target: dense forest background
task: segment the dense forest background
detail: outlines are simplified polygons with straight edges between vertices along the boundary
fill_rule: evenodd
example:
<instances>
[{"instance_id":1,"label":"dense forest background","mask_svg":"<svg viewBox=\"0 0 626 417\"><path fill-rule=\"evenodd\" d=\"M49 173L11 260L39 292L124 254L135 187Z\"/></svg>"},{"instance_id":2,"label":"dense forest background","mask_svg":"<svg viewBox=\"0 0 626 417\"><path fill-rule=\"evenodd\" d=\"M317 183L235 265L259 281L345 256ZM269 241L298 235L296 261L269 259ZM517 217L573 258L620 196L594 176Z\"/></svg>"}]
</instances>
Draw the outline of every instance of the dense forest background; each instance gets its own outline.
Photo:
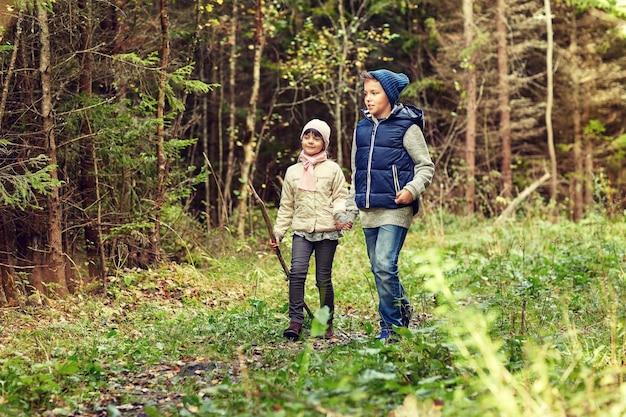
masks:
<instances>
[{"instance_id":1,"label":"dense forest background","mask_svg":"<svg viewBox=\"0 0 626 417\"><path fill-rule=\"evenodd\" d=\"M352 130L359 119L362 105L359 77L360 70L384 68L406 73L411 81L399 101L415 104L426 112L425 134L436 164L436 179L423 198L425 209L498 218L524 215L522 203L555 219L565 217L579 221L592 206L601 206L607 216L622 216L626 205L626 127L626 5L613 1L442 0L438 1L262 1L226 0L140 1L65 0L26 2L1 0L0 93L0 305L18 303L21 296L39 293L65 295L84 285L102 285L110 267L155 265L164 260L203 262L191 255L193 243L208 247L218 233L229 233L242 240L249 236L258 217L248 184L252 184L269 205L278 201L281 176L298 154L300 127L314 116L332 125L331 154L345 170L347 183Z\"/></svg>"}]
</instances>

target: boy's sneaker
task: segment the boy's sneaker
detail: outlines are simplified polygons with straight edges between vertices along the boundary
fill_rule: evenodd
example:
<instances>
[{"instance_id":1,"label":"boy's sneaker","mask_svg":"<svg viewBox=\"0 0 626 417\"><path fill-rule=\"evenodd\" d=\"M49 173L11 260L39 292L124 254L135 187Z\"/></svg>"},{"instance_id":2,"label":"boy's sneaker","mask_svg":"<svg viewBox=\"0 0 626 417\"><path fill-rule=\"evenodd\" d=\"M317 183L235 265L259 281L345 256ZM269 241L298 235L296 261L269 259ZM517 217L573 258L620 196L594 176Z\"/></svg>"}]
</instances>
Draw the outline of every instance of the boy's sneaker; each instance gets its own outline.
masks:
<instances>
[{"instance_id":1,"label":"boy's sneaker","mask_svg":"<svg viewBox=\"0 0 626 417\"><path fill-rule=\"evenodd\" d=\"M283 332L283 336L289 340L292 341L296 341L299 339L302 327L302 323L292 322L291 322L288 328Z\"/></svg>"},{"instance_id":2,"label":"boy's sneaker","mask_svg":"<svg viewBox=\"0 0 626 417\"><path fill-rule=\"evenodd\" d=\"M409 303L401 305L402 325L404 327L409 327L413 313L413 309Z\"/></svg>"},{"instance_id":3,"label":"boy's sneaker","mask_svg":"<svg viewBox=\"0 0 626 417\"><path fill-rule=\"evenodd\" d=\"M386 342L392 339L394 335L394 334L393 330L386 328L382 328L380 335L375 339L382 341L382 342Z\"/></svg>"}]
</instances>

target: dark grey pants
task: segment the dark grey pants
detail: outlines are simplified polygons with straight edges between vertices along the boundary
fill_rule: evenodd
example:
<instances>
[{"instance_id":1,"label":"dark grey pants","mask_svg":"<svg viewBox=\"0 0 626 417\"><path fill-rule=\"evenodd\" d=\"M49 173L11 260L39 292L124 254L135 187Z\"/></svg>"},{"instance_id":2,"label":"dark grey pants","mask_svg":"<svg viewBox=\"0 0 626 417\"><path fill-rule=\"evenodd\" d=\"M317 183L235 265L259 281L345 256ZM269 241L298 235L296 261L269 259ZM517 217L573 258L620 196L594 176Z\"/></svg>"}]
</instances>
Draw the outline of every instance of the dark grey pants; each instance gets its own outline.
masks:
<instances>
[{"instance_id":1,"label":"dark grey pants","mask_svg":"<svg viewBox=\"0 0 626 417\"><path fill-rule=\"evenodd\" d=\"M329 323L331 325L334 309L334 291L332 281L332 269L334 257L338 243L338 240L325 240L314 242L309 241L302 237L293 235L292 254L289 288L289 313L290 321L301 323L305 320L303 312L304 306L305 283L309 268L310 257L315 253L315 265L316 285L319 290L320 302L320 306L328 306L331 313Z\"/></svg>"}]
</instances>

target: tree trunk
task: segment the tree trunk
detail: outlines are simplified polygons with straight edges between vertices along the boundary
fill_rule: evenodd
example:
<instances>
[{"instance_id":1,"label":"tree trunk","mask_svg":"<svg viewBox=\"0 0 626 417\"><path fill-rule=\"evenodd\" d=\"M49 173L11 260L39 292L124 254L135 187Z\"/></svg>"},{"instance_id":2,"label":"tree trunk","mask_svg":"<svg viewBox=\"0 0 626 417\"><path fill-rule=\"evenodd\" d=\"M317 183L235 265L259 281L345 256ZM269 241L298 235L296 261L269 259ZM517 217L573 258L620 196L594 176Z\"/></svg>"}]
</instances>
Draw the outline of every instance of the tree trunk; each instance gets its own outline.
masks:
<instances>
[{"instance_id":1,"label":"tree trunk","mask_svg":"<svg viewBox=\"0 0 626 417\"><path fill-rule=\"evenodd\" d=\"M98 217L93 215L99 203L96 194L95 159L95 150L90 121L87 116L82 120L81 131L84 138L81 142L80 164L81 168L79 181L82 200L82 207L85 219L84 235L85 239L85 250L88 267L88 283L104 276L103 265L101 265L101 252L99 226L100 226ZM80 57L79 90L88 101L92 97L93 59L91 52L91 23L90 2L86 0L79 0L78 6L83 16L79 28L81 40L80 44L82 53Z\"/></svg>"},{"instance_id":2,"label":"tree trunk","mask_svg":"<svg viewBox=\"0 0 626 417\"><path fill-rule=\"evenodd\" d=\"M6 223L0 225L0 307L6 305L12 305L16 303L19 295L14 278L15 273L13 256L11 256L12 250L12 243L9 239L9 236L14 236L14 231L13 227Z\"/></svg>"},{"instance_id":3,"label":"tree trunk","mask_svg":"<svg viewBox=\"0 0 626 417\"><path fill-rule=\"evenodd\" d=\"M224 162L224 131L223 126L224 102L224 88L219 88L212 91L212 95L209 99L207 111L207 120L214 119L208 132L207 152L210 171L214 186L210 188L207 203L209 205L210 213L208 219L218 226L226 224L228 211L226 207L226 200L222 193ZM221 77L224 72L219 68L210 67L210 71L211 83L223 85ZM218 52L221 56L222 45L218 45ZM211 115L217 115L217 117L208 117ZM215 207L210 206L214 201Z\"/></svg>"},{"instance_id":4,"label":"tree trunk","mask_svg":"<svg viewBox=\"0 0 626 417\"><path fill-rule=\"evenodd\" d=\"M594 144L592 135L583 135L584 151L584 171L583 175L584 177L584 199L583 203L585 208L589 207L593 204L594 184ZM583 122L586 126L590 119L590 108L589 103L586 99L583 106ZM584 97L589 97L592 93L590 88L587 83L584 88Z\"/></svg>"},{"instance_id":5,"label":"tree trunk","mask_svg":"<svg viewBox=\"0 0 626 417\"><path fill-rule=\"evenodd\" d=\"M158 263L161 257L160 240L160 220L162 208L165 202L165 198L168 175L168 161L165 152L165 137L164 126L167 73L169 62L170 49L167 6L167 0L160 0L160 16L161 38L160 58L159 81L157 107L157 122L156 140L157 176L156 193L154 207L154 227L152 233L151 240L152 262Z\"/></svg>"},{"instance_id":6,"label":"tree trunk","mask_svg":"<svg viewBox=\"0 0 626 417\"><path fill-rule=\"evenodd\" d=\"M51 54L50 37L48 22L47 4L43 4L43 0L38 0L37 5L37 10L40 29L40 69L42 93L41 102L41 113L46 149L50 164L56 167L50 171L51 180L58 180L57 151L52 110L52 87L50 61ZM60 297L68 294L65 272L65 263L62 239L62 211L59 187L54 187L48 196L48 239L46 251L47 257L47 266L44 278L45 282L54 284L53 289Z\"/></svg>"},{"instance_id":7,"label":"tree trunk","mask_svg":"<svg viewBox=\"0 0 626 417\"><path fill-rule=\"evenodd\" d=\"M572 104L573 108L572 115L572 121L574 133L573 153L574 161L574 171L570 177L570 189L573 194L569 196L573 205L572 210L572 220L577 221L581 219L583 214L583 188L582 177L584 170L584 162L582 152L582 138L583 134L582 129L581 100L581 83L579 70L580 66L578 56L578 38L577 31L576 16L573 14L571 26L569 54L573 61L574 68L571 72L572 76L571 84Z\"/></svg>"},{"instance_id":8,"label":"tree trunk","mask_svg":"<svg viewBox=\"0 0 626 417\"><path fill-rule=\"evenodd\" d=\"M5 294L5 292L2 284L3 284L5 279L4 276L5 275L4 268L0 267L0 309L8 304L8 300Z\"/></svg>"},{"instance_id":9,"label":"tree trunk","mask_svg":"<svg viewBox=\"0 0 626 417\"><path fill-rule=\"evenodd\" d=\"M473 56L472 47L474 39L473 16L473 0L463 0L464 33L465 37L465 52L467 55L466 90L467 94L466 103L467 115L465 140L466 144L466 153L465 151L468 178L466 192L466 210L468 215L474 214L475 205L475 177L476 169L475 165L476 143L476 116L477 98L476 73Z\"/></svg>"},{"instance_id":10,"label":"tree trunk","mask_svg":"<svg viewBox=\"0 0 626 417\"><path fill-rule=\"evenodd\" d=\"M40 295L46 293L47 287L43 284L48 281L45 270L46 258L44 250L41 246L41 238L34 236L36 237L32 237L31 243L33 244L32 249L32 260L34 267L28 277L30 288L34 289L35 300L40 300Z\"/></svg>"},{"instance_id":11,"label":"tree trunk","mask_svg":"<svg viewBox=\"0 0 626 417\"><path fill-rule=\"evenodd\" d=\"M4 117L8 95L12 77L14 73L15 65L17 58L22 30L22 25L24 14L21 7L20 8L16 24L15 35L15 42L13 46L13 50L11 54L11 58L8 70L4 76L5 81L2 90L2 95L0 101L0 133L2 130L2 124Z\"/></svg>"},{"instance_id":12,"label":"tree trunk","mask_svg":"<svg viewBox=\"0 0 626 417\"><path fill-rule=\"evenodd\" d=\"M221 212L220 223L226 223L229 215L228 211L231 205L232 183L232 179L235 174L234 172L235 146L237 138L236 119L236 109L237 109L235 96L236 84L237 42L238 20L238 0L233 0L232 9L232 18L230 32L230 36L229 83L229 96L228 101L229 115L228 138L228 148L226 160L223 197L224 201L223 207L225 212Z\"/></svg>"},{"instance_id":13,"label":"tree trunk","mask_svg":"<svg viewBox=\"0 0 626 417\"><path fill-rule=\"evenodd\" d=\"M546 173L539 179L534 182L519 194L507 207L496 220L496 224L511 216L522 201L523 201L541 186L547 181L549 180L550 174Z\"/></svg>"},{"instance_id":14,"label":"tree trunk","mask_svg":"<svg viewBox=\"0 0 626 417\"><path fill-rule=\"evenodd\" d=\"M209 145L213 153L209 152L209 156L214 158L209 161L216 161L218 165L211 168L214 176L217 190L212 195L216 196L214 200L218 203L215 212L215 223L220 226L227 224L228 220L228 206L230 199L222 189L225 167L225 156L224 125L224 104L226 104L224 87L217 90L213 100L211 100L213 112L211 114L217 114L217 121L212 126L212 130L213 146ZM224 85L223 78L224 72L219 69L212 69L213 79L221 85ZM227 148L230 149L230 130L228 133ZM219 45L220 53L223 47ZM229 119L229 126L231 122Z\"/></svg>"},{"instance_id":15,"label":"tree trunk","mask_svg":"<svg viewBox=\"0 0 626 417\"><path fill-rule=\"evenodd\" d=\"M263 14L264 3L263 0L257 0L256 5L256 39L253 69L253 83L249 101L246 119L246 134L249 139L243 146L244 158L241 168L241 184L239 196L239 204L238 235L240 239L244 238L245 231L246 217L248 213L248 183L250 179L250 175L256 156L256 144L257 140L256 131L256 114L260 83L260 71L265 41Z\"/></svg>"},{"instance_id":16,"label":"tree trunk","mask_svg":"<svg viewBox=\"0 0 626 417\"><path fill-rule=\"evenodd\" d=\"M343 148L343 108L345 104L344 93L347 89L346 81L344 77L348 60L348 56L350 49L351 41L349 37L349 29L346 25L345 13L343 3L338 1L339 17L339 23L341 30L341 55L338 64L336 95L334 106L335 126L335 138L336 160L340 167L344 167Z\"/></svg>"},{"instance_id":17,"label":"tree trunk","mask_svg":"<svg viewBox=\"0 0 626 417\"><path fill-rule=\"evenodd\" d=\"M499 105L499 134L502 148L501 155L502 159L501 164L501 195L508 199L512 197L512 171L511 164L512 160L511 139L509 83L508 77L509 73L508 65L507 38L507 26L506 7L505 0L497 0L497 13L496 28L498 44L498 83Z\"/></svg>"},{"instance_id":18,"label":"tree trunk","mask_svg":"<svg viewBox=\"0 0 626 417\"><path fill-rule=\"evenodd\" d=\"M546 89L547 93L545 117L548 147L549 151L551 176L550 191L551 201L556 203L558 194L557 183L558 185L557 166L557 162L552 121L552 112L554 100L554 92L553 55L554 47L552 21L552 14L550 0L544 0L546 19L547 44L546 49L546 78L547 76Z\"/></svg>"},{"instance_id":19,"label":"tree trunk","mask_svg":"<svg viewBox=\"0 0 626 417\"><path fill-rule=\"evenodd\" d=\"M9 224L2 221L0 233L0 307L6 305L11 305L17 302L18 294L14 279L15 269L12 253L13 243L8 236L14 236L14 233L9 232ZM4 118L8 94L10 86L10 82L14 73L22 30L23 14L21 7L20 9L16 25L16 33L9 67L5 75L5 81L2 87L2 95L0 101L0 133L2 130L2 122Z\"/></svg>"},{"instance_id":20,"label":"tree trunk","mask_svg":"<svg viewBox=\"0 0 626 417\"><path fill-rule=\"evenodd\" d=\"M207 232L211 231L212 225L211 216L212 218L211 201L211 182L215 175L211 176L210 174L213 170L210 164L211 159L209 143L209 95L205 95L200 98L201 108L201 119L203 122L200 127L200 136L202 147L202 151L205 156L204 167L208 175L205 176L204 181L204 210ZM206 70L204 48L200 48L198 52L200 58L198 62L200 78L203 82L206 78Z\"/></svg>"}]
</instances>

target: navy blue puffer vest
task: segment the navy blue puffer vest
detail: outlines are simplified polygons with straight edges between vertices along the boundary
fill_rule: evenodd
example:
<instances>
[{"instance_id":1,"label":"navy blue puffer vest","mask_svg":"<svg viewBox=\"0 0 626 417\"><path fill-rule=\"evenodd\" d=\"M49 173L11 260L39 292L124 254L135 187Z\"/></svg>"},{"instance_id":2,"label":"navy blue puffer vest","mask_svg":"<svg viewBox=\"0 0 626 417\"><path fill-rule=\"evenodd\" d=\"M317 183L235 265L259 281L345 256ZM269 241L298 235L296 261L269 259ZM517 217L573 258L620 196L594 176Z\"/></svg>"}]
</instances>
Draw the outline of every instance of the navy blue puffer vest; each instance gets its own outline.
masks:
<instances>
[{"instance_id":1,"label":"navy blue puffer vest","mask_svg":"<svg viewBox=\"0 0 626 417\"><path fill-rule=\"evenodd\" d=\"M355 183L355 200L358 208L385 208L394 209L408 205L399 205L394 202L396 193L414 178L414 162L404 148L403 139L407 130L411 125L416 124L423 129L423 114L421 110L411 105L405 105L399 104L390 115L376 126L372 119L368 115L357 124L356 134ZM414 202L414 211L418 207Z\"/></svg>"}]
</instances>

